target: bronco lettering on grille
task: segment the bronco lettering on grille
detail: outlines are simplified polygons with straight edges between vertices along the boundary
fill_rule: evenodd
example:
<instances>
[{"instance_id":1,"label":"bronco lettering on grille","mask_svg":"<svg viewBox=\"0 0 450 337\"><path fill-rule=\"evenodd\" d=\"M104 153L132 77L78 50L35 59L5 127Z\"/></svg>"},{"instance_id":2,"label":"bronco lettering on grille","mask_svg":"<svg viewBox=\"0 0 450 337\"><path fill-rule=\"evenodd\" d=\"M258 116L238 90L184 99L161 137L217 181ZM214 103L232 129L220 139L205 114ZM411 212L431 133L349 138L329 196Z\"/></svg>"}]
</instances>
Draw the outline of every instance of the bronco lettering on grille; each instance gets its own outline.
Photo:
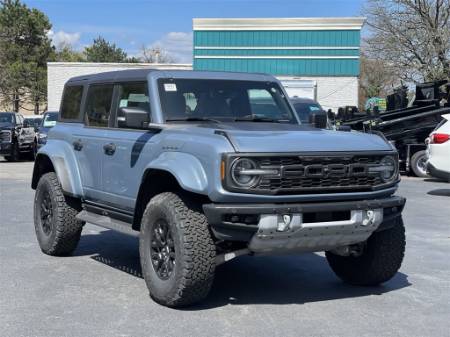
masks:
<instances>
[{"instance_id":1,"label":"bronco lettering on grille","mask_svg":"<svg viewBox=\"0 0 450 337\"><path fill-rule=\"evenodd\" d=\"M364 164L324 164L326 165L318 164L313 164L309 165L303 165L281 166L281 178L294 177L323 178L332 177L356 177L363 176L367 175L368 171L368 167Z\"/></svg>"}]
</instances>

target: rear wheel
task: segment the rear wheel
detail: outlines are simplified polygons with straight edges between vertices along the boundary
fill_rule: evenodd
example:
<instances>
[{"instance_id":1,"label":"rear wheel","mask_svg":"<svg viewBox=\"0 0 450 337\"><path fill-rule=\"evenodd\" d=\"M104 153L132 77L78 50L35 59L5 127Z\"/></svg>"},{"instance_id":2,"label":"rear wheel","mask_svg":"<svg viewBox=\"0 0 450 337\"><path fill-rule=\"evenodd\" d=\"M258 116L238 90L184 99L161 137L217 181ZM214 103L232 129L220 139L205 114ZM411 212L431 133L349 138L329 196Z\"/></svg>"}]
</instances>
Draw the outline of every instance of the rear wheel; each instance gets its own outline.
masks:
<instances>
[{"instance_id":1,"label":"rear wheel","mask_svg":"<svg viewBox=\"0 0 450 337\"><path fill-rule=\"evenodd\" d=\"M213 281L215 266L215 246L211 237L206 219L198 206L187 197L182 197L174 193L167 192L155 196L148 204L143 215L140 236L140 256L143 275L152 298L160 304L171 307L179 307L193 304L205 298L209 292Z\"/></svg>"},{"instance_id":2,"label":"rear wheel","mask_svg":"<svg viewBox=\"0 0 450 337\"><path fill-rule=\"evenodd\" d=\"M326 257L330 266L337 276L346 282L354 285L369 286L378 285L387 281L393 277L399 269L403 260L405 248L405 231L402 219L400 217L395 220L394 227L372 234L367 241L362 247L362 253L357 256L341 256L330 252L326 252Z\"/></svg>"},{"instance_id":3,"label":"rear wheel","mask_svg":"<svg viewBox=\"0 0 450 337\"><path fill-rule=\"evenodd\" d=\"M417 152L411 157L411 168L414 174L418 177L427 177L427 157L425 149Z\"/></svg>"},{"instance_id":4,"label":"rear wheel","mask_svg":"<svg viewBox=\"0 0 450 337\"><path fill-rule=\"evenodd\" d=\"M75 249L80 239L83 223L75 218L78 212L74 200L64 196L62 192L61 186L54 171L41 176L36 191L34 205L34 218L35 230L40 247L45 254L59 256L70 255Z\"/></svg>"}]
</instances>

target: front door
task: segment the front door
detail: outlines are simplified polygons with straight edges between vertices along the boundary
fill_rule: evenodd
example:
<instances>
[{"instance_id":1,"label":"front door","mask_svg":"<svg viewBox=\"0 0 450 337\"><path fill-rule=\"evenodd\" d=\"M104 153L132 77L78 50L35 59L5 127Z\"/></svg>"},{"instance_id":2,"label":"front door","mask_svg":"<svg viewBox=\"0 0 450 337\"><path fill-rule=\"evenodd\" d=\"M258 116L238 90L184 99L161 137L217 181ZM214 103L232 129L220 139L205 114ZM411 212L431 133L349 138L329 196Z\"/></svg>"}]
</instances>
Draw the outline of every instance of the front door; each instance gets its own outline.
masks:
<instances>
[{"instance_id":1,"label":"front door","mask_svg":"<svg viewBox=\"0 0 450 337\"><path fill-rule=\"evenodd\" d=\"M116 207L130 212L134 209L141 178L146 165L151 161L153 141L156 133L153 131L142 129L130 129L118 122L117 119L121 120L120 111L120 107L136 107L145 110L150 114L148 91L146 82L127 82L129 83L116 84L117 108L113 114L116 118L113 129L112 127L105 131L107 136L102 144L105 148L103 155L102 166L102 176L104 195L105 200L110 204Z\"/></svg>"}]
</instances>

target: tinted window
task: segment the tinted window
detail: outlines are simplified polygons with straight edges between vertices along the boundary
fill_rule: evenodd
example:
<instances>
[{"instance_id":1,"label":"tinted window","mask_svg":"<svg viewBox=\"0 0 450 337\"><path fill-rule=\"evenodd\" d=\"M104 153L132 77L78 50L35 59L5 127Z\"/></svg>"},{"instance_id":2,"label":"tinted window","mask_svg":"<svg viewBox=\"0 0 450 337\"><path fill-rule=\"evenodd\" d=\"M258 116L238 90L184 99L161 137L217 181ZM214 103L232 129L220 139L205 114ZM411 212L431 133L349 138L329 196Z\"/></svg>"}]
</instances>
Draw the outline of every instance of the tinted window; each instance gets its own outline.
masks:
<instances>
[{"instance_id":1,"label":"tinted window","mask_svg":"<svg viewBox=\"0 0 450 337\"><path fill-rule=\"evenodd\" d=\"M264 118L269 118L279 122L297 123L280 87L276 83L251 81L217 80L177 79L159 79L159 89L162 108L167 121L191 118L216 119L226 121L234 121L243 119Z\"/></svg>"},{"instance_id":2,"label":"tinted window","mask_svg":"<svg viewBox=\"0 0 450 337\"><path fill-rule=\"evenodd\" d=\"M0 116L0 124L11 124L13 123L13 119L14 115L13 114L5 113L1 113Z\"/></svg>"},{"instance_id":3,"label":"tinted window","mask_svg":"<svg viewBox=\"0 0 450 337\"><path fill-rule=\"evenodd\" d=\"M79 118L81 102L83 90L83 86L66 86L64 91L61 108L61 118L68 120L75 120Z\"/></svg>"},{"instance_id":4,"label":"tinted window","mask_svg":"<svg viewBox=\"0 0 450 337\"><path fill-rule=\"evenodd\" d=\"M89 88L86 106L86 112L85 117L86 125L91 126L103 127L107 127L108 125L111 107L112 96L113 92L113 85L96 85Z\"/></svg>"},{"instance_id":5,"label":"tinted window","mask_svg":"<svg viewBox=\"0 0 450 337\"><path fill-rule=\"evenodd\" d=\"M58 118L58 114L56 113L46 113L42 123L42 126L45 128L50 128L56 125L57 120Z\"/></svg>"},{"instance_id":6,"label":"tinted window","mask_svg":"<svg viewBox=\"0 0 450 337\"><path fill-rule=\"evenodd\" d=\"M323 111L322 107L317 103L310 102L307 102L303 103L294 103L294 107L302 123L309 123L309 116L313 113L317 113Z\"/></svg>"}]
</instances>

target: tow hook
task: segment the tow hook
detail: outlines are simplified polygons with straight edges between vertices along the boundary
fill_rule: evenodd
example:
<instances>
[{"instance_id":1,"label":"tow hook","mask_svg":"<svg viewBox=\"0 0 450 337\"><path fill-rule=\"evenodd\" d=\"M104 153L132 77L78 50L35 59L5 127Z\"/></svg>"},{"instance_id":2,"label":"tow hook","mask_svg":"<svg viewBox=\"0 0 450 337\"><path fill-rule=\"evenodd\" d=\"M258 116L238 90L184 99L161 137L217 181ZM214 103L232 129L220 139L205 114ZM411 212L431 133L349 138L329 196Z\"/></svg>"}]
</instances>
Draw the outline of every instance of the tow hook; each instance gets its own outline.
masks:
<instances>
[{"instance_id":1,"label":"tow hook","mask_svg":"<svg viewBox=\"0 0 450 337\"><path fill-rule=\"evenodd\" d=\"M372 225L374 223L375 217L375 212L372 210L366 210L363 214L363 219L361 224L364 226Z\"/></svg>"}]
</instances>

